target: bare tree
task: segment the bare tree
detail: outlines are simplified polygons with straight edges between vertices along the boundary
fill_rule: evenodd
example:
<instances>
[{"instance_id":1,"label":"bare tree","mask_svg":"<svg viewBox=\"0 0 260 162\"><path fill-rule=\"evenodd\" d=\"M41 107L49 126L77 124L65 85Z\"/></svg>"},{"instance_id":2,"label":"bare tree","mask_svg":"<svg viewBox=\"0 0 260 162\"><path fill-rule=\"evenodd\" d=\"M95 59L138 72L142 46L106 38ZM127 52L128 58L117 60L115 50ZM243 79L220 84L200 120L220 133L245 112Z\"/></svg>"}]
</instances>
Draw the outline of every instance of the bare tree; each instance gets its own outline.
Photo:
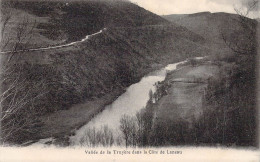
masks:
<instances>
[{"instance_id":1,"label":"bare tree","mask_svg":"<svg viewBox=\"0 0 260 162\"><path fill-rule=\"evenodd\" d=\"M126 147L131 146L137 146L137 140L138 136L137 129L137 120L133 117L127 115L123 115L123 116L120 121L120 129L122 132L124 136L125 142Z\"/></svg>"},{"instance_id":2,"label":"bare tree","mask_svg":"<svg viewBox=\"0 0 260 162\"><path fill-rule=\"evenodd\" d=\"M144 146L144 136L145 126L145 122L143 118L143 112L141 111L136 114L137 126L137 145L140 146Z\"/></svg>"},{"instance_id":3,"label":"bare tree","mask_svg":"<svg viewBox=\"0 0 260 162\"><path fill-rule=\"evenodd\" d=\"M6 141L7 139L11 139L16 140L14 135L18 132L32 132L35 125L37 125L37 120L35 115L35 111L32 109L36 109L34 106L34 102L41 97L47 93L42 92L36 95L35 90L39 90L40 86L44 91L44 85L45 85L43 80L36 82L32 82L22 75L21 68L16 71L8 71L1 76L5 79L1 81L2 91L0 98L0 103L2 108L0 122L2 123L1 130L1 137L2 141Z\"/></svg>"},{"instance_id":4,"label":"bare tree","mask_svg":"<svg viewBox=\"0 0 260 162\"><path fill-rule=\"evenodd\" d=\"M221 34L224 41L232 51L238 54L245 55L255 52L257 47L256 40L257 27L256 29L257 24L256 22L251 20L249 17L251 12L257 9L257 8L259 4L259 0L252 0L248 1L246 9L240 8L235 8L235 10L239 17L238 21L240 25L240 30L241 28L240 34L236 33L233 33L232 39L228 39L226 35L222 32ZM235 40L233 40L235 36L241 36L241 37Z\"/></svg>"},{"instance_id":5,"label":"bare tree","mask_svg":"<svg viewBox=\"0 0 260 162\"><path fill-rule=\"evenodd\" d=\"M4 144L6 140L11 140L15 141L19 135L16 136L14 135L20 132L24 132L29 134L32 133L37 121L35 114L34 102L42 96L48 93L44 91L44 81L32 82L27 75L31 68L34 68L30 65L28 71L24 71L23 66L18 64L15 62L19 57L22 52L17 52L17 50L25 49L31 39L33 30L35 28L36 20L32 24L30 20L26 16L15 26L13 26L12 19L14 16L12 11L8 2L1 3L1 41L0 45L1 51L7 49L12 51L7 54L0 54L1 67L0 68L0 144ZM12 27L12 31L16 34L10 34L10 30L7 30ZM37 89L40 93L36 93Z\"/></svg>"},{"instance_id":6,"label":"bare tree","mask_svg":"<svg viewBox=\"0 0 260 162\"><path fill-rule=\"evenodd\" d=\"M107 147L111 147L115 142L114 137L112 131L108 128L107 124L100 129L98 130L95 128L90 128L85 131L85 135L80 139L80 143L82 146L95 147L100 146Z\"/></svg>"}]
</instances>

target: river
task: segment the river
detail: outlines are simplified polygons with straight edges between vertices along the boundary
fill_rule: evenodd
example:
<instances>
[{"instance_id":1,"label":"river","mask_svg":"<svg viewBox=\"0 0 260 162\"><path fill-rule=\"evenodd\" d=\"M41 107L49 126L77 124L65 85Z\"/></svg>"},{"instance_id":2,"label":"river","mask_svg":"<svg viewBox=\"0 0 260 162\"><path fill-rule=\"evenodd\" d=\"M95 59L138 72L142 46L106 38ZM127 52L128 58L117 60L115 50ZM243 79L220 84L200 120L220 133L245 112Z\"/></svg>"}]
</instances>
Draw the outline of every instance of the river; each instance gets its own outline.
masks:
<instances>
[{"instance_id":1,"label":"river","mask_svg":"<svg viewBox=\"0 0 260 162\"><path fill-rule=\"evenodd\" d=\"M88 123L75 132L75 136L70 137L70 143L73 145L80 145L80 143L89 129L93 129L98 130L103 127L106 126L113 132L113 136L116 138L121 135L120 128L120 120L123 115L128 115L133 116L139 111L146 106L147 102L149 99L149 94L150 90L155 91L155 83L165 80L166 75L167 71L171 71L176 70L177 65L186 62L184 61L173 64L170 64L164 68L150 73L142 78L138 83L134 84L127 88L126 92L120 96L111 104L105 107L104 111L100 113L96 116Z\"/></svg>"}]
</instances>

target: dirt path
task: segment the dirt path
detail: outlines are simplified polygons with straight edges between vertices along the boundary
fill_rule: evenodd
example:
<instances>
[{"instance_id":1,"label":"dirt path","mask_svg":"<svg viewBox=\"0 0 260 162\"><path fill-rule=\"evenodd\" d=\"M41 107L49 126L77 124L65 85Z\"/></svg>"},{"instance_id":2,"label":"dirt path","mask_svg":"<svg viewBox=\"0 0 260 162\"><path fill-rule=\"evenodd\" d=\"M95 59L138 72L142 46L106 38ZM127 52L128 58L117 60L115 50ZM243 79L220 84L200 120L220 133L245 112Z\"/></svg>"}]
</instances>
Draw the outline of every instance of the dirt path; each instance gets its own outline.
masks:
<instances>
[{"instance_id":1,"label":"dirt path","mask_svg":"<svg viewBox=\"0 0 260 162\"><path fill-rule=\"evenodd\" d=\"M53 46L47 47L38 48L30 49L26 49L14 51L1 51L0 54L14 53L21 52L36 51L41 51L45 50L56 49L66 47L72 46L72 45L83 42L87 40L92 36L94 36L100 34L105 30L107 29L105 28L101 30L100 31L90 35L88 35L83 39L82 40L69 43L62 45Z\"/></svg>"}]
</instances>

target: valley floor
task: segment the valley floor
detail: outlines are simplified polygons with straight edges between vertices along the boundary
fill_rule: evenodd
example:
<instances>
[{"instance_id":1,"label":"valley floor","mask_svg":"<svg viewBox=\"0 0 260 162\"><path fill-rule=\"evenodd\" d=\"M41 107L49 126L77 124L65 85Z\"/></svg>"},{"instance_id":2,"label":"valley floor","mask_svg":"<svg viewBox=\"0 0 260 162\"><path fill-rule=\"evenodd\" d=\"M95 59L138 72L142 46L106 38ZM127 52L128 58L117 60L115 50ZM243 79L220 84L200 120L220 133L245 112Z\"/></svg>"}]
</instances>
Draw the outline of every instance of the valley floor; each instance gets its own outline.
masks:
<instances>
[{"instance_id":1,"label":"valley floor","mask_svg":"<svg viewBox=\"0 0 260 162\"><path fill-rule=\"evenodd\" d=\"M170 121L178 121L180 120L191 123L195 119L199 118L199 117L202 112L202 98L207 86L207 79L214 76L218 71L218 66L208 64L208 65L189 66L185 66L174 72L169 74L166 79L165 83L170 85L170 87L167 91L167 95L163 96L158 102L157 110L156 115L158 119L166 119Z\"/></svg>"}]
</instances>

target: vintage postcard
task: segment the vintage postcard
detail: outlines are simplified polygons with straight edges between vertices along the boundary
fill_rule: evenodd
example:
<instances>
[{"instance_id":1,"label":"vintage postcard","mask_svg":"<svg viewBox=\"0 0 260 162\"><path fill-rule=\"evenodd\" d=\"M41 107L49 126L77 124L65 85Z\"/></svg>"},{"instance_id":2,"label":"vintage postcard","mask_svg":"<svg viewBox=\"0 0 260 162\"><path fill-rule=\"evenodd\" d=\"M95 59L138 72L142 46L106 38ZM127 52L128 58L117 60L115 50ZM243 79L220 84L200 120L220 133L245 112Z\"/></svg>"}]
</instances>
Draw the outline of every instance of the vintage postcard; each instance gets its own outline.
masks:
<instances>
[{"instance_id":1,"label":"vintage postcard","mask_svg":"<svg viewBox=\"0 0 260 162\"><path fill-rule=\"evenodd\" d=\"M64 162L77 161L215 161L246 161L255 162L260 161L259 142L259 82L260 0L89 0L1 0L0 85L0 162L33 161L45 162L54 161Z\"/></svg>"}]
</instances>

